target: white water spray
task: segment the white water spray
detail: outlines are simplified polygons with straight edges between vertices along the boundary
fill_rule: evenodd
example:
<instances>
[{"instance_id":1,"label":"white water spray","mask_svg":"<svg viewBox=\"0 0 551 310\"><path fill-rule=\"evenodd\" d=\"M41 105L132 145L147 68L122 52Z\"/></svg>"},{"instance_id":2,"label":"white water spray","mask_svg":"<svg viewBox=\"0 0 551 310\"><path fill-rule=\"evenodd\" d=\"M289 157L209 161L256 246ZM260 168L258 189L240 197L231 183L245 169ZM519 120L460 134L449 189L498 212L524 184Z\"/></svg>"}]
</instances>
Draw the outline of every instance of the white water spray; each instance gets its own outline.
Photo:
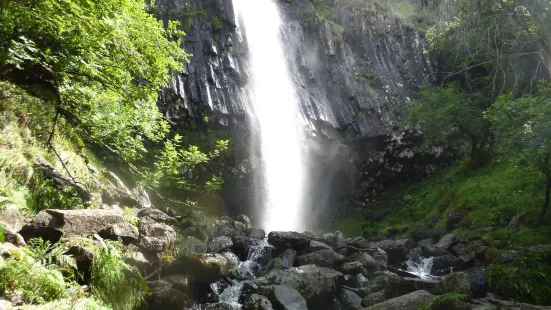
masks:
<instances>
[{"instance_id":1,"label":"white water spray","mask_svg":"<svg viewBox=\"0 0 551 310\"><path fill-rule=\"evenodd\" d=\"M304 177L303 158L301 150L302 132L299 122L298 101L285 57L281 36L282 21L275 0L233 0L237 21L242 23L243 29L237 29L241 34L245 34L249 46L250 78L248 86L251 92L252 110L258 120L260 135L260 144L264 173L263 178L266 192L261 193L263 202L262 225L267 231L282 230L293 230L298 231L304 229L301 213Z\"/></svg>"}]
</instances>

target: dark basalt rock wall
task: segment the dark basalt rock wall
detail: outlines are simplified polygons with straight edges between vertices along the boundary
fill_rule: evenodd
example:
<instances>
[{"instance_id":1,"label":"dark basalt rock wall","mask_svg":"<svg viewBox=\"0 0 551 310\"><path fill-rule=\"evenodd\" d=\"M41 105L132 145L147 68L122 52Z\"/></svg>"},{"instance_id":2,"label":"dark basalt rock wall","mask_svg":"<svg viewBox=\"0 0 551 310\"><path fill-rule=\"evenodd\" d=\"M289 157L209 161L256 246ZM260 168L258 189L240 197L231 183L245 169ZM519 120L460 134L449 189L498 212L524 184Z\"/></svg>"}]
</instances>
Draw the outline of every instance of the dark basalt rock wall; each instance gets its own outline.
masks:
<instances>
[{"instance_id":1,"label":"dark basalt rock wall","mask_svg":"<svg viewBox=\"0 0 551 310\"><path fill-rule=\"evenodd\" d=\"M425 42L422 34L406 25L389 12L382 12L366 1L306 0L291 0L278 2L285 22L282 31L287 59L300 103L300 110L305 125L311 134L306 143L311 160L310 166L316 174L312 177L309 190L313 199L309 203L313 209L322 210L324 205L333 205L355 189L360 181L364 183L362 189L373 187L369 182L380 182L375 178L368 178L356 168L367 165L370 171L377 171L376 163L386 157L383 169L409 166L405 165L394 166L391 158L410 159L418 155L407 151L396 152L397 123L406 105L419 86L434 83L433 67L425 52ZM238 174L229 178L222 194L230 210L252 214L250 206L255 204L251 190L256 182L254 176L247 174L259 161L254 156L250 157L252 133L249 129L255 121L249 112L249 94L246 86L249 79L247 37L237 28L232 0L157 0L157 15L164 20L170 18L180 20L187 33L182 47L192 55L181 72L175 73L175 81L161 93L160 108L176 130L187 128L184 124L209 118L208 128L215 128L227 132L233 145L235 166L241 167ZM390 145L394 149L392 157L385 155Z\"/></svg>"}]
</instances>

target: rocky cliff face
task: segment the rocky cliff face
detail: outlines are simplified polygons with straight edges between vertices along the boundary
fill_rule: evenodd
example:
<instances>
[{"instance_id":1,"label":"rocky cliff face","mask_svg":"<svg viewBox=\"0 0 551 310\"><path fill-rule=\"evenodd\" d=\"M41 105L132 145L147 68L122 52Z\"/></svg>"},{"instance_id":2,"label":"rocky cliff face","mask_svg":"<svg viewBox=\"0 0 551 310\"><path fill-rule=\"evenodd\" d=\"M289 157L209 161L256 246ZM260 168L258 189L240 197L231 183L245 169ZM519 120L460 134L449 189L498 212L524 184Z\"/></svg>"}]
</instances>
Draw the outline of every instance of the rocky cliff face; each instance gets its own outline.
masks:
<instances>
[{"instance_id":1,"label":"rocky cliff face","mask_svg":"<svg viewBox=\"0 0 551 310\"><path fill-rule=\"evenodd\" d=\"M383 155L397 140L391 138L397 122L405 106L418 86L434 83L434 76L430 60L426 55L423 35L404 22L401 18L370 2L351 0L286 0L279 3L285 24L282 30L286 54L299 100L303 122L311 134L311 152L316 173L313 192L324 193L313 205L332 199L326 196L328 186L338 195L344 196L363 176L355 169L366 161L389 166L388 157ZM254 123L249 107L250 98L246 87L249 76L247 38L239 29L231 0L157 0L159 17L180 20L187 34L183 48L192 55L182 71L175 74L176 81L162 93L160 105L167 118L176 128L185 123L209 118L208 127L217 127L228 132L233 137L236 163L249 157L249 124ZM254 178L241 175L226 183L231 187L225 201L240 211L250 213L241 201L230 202L238 189L251 188ZM400 150L390 157L410 154ZM366 182L378 182L372 176ZM243 194L239 197L250 197L254 195ZM278 82L274 80L274 87L278 87Z\"/></svg>"},{"instance_id":2,"label":"rocky cliff face","mask_svg":"<svg viewBox=\"0 0 551 310\"><path fill-rule=\"evenodd\" d=\"M293 78L300 101L303 120L310 128L331 138L371 137L387 134L418 85L433 83L434 78L430 61L424 53L425 45L423 38L417 31L408 27L397 17L387 12L380 12L377 7L360 1L325 1L294 0L279 3L286 22L282 33ZM220 124L230 126L242 123L248 112L248 95L245 87L248 78L246 37L238 30L231 0L158 0L159 14L165 18L170 17L179 19L187 32L184 48L193 55L183 71L176 75L176 82L163 93L162 105L168 119L177 122L205 111L216 116Z\"/></svg>"}]
</instances>

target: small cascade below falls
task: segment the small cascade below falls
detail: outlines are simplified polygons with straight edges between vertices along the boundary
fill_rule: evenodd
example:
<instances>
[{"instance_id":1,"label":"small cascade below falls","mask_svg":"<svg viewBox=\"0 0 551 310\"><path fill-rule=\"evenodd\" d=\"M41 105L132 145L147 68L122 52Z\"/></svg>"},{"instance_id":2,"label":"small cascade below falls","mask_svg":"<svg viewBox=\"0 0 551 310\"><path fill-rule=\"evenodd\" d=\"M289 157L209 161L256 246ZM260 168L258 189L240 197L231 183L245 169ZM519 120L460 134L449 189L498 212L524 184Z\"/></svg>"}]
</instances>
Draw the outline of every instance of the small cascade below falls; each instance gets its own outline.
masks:
<instances>
[{"instance_id":1,"label":"small cascade below falls","mask_svg":"<svg viewBox=\"0 0 551 310\"><path fill-rule=\"evenodd\" d=\"M302 137L302 128L299 122L299 105L294 86L289 73L289 66L285 56L281 37L282 21L275 0L233 0L240 38L247 42L249 50L249 83L248 87L251 109L258 122L258 128L252 128L253 132L258 132L260 141L254 141L259 144L262 158L262 174L263 186L257 190L263 205L258 213L262 215L261 226L268 231L280 230L289 231L302 231L304 227L302 210L305 174L304 164L305 160L301 149Z\"/></svg>"},{"instance_id":2,"label":"small cascade below falls","mask_svg":"<svg viewBox=\"0 0 551 310\"><path fill-rule=\"evenodd\" d=\"M410 259L404 263L407 265L407 272L417 276L422 279L427 280L438 280L439 277L431 275L431 273L433 262L433 257L427 258L419 257L416 259Z\"/></svg>"}]
</instances>

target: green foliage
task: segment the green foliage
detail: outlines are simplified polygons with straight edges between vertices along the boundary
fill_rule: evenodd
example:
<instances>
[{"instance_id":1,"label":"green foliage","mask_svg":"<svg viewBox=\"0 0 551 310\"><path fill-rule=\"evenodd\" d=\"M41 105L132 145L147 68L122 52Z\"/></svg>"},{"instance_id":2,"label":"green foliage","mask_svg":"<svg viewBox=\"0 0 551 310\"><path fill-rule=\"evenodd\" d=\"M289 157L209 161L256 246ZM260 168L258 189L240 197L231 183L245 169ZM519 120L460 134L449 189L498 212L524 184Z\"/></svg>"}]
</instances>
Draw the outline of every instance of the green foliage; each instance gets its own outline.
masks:
<instances>
[{"instance_id":1,"label":"green foliage","mask_svg":"<svg viewBox=\"0 0 551 310\"><path fill-rule=\"evenodd\" d=\"M136 268L129 265L125 262L121 243L115 242L111 242L105 241L105 248L98 252L94 256L91 268L91 273L90 286L92 294L116 310L132 310L141 304L147 289L147 285L145 281L141 276Z\"/></svg>"},{"instance_id":2,"label":"green foliage","mask_svg":"<svg viewBox=\"0 0 551 310\"><path fill-rule=\"evenodd\" d=\"M173 139L165 142L164 148L157 157L153 168L146 172L143 177L143 183L158 187L176 187L185 190L196 192L212 192L220 189L222 184L222 179L215 175L215 171L209 171L209 162L222 156L228 149L228 140L220 140L216 142L216 146L214 150L208 153L201 152L198 147L192 145L186 148L182 144L182 136L176 135Z\"/></svg>"},{"instance_id":3,"label":"green foliage","mask_svg":"<svg viewBox=\"0 0 551 310\"><path fill-rule=\"evenodd\" d=\"M551 252L548 248L543 250L523 253L511 264L491 264L488 268L487 272L488 282L491 290L496 293L516 301L543 305L547 305L551 303L551 287L548 285L551 278L551 269L547 264L551 256Z\"/></svg>"},{"instance_id":4,"label":"green foliage","mask_svg":"<svg viewBox=\"0 0 551 310\"><path fill-rule=\"evenodd\" d=\"M444 87L438 87L431 91L427 90L420 91L418 100L413 101L407 111L405 119L405 124L412 126L419 126L424 137L429 144L447 141L465 141L471 144L472 157L477 156L477 151L483 148L486 144L489 133L490 124L484 117L484 112L488 106L483 97L468 94L460 89L456 83L452 83Z\"/></svg>"},{"instance_id":5,"label":"green foliage","mask_svg":"<svg viewBox=\"0 0 551 310\"><path fill-rule=\"evenodd\" d=\"M68 271L73 269L75 270L78 268L74 257L65 253L68 251L58 243L54 244L51 244L50 241L45 241L41 238L35 238L30 240L27 246L26 251L29 256L42 265L48 267L52 265L56 265L61 269L59 270Z\"/></svg>"},{"instance_id":6,"label":"green foliage","mask_svg":"<svg viewBox=\"0 0 551 310\"><path fill-rule=\"evenodd\" d=\"M140 219L134 214L133 208L125 207L123 211L122 215L126 221L133 225L137 227L139 223Z\"/></svg>"},{"instance_id":7,"label":"green foliage","mask_svg":"<svg viewBox=\"0 0 551 310\"><path fill-rule=\"evenodd\" d=\"M43 179L38 172L38 175L35 174L34 183L30 189L26 198L27 206L35 213L48 209L81 209L85 207L73 187L66 186L61 189L54 186L53 182L54 181Z\"/></svg>"},{"instance_id":8,"label":"green foliage","mask_svg":"<svg viewBox=\"0 0 551 310\"><path fill-rule=\"evenodd\" d=\"M20 81L50 105L43 109L57 112L70 121L89 141L103 145L127 159L140 157L145 150L143 143L145 139L158 141L168 129L156 107L157 91L170 81L169 70L181 68L180 60L188 57L181 48L179 40L170 41L182 35L175 22L168 22L166 29L162 22L146 12L143 2L138 0L102 1L73 0L67 1L39 0L30 5L26 2L2 0L0 7L0 37L5 38L0 43L0 78ZM32 76L31 84L23 82Z\"/></svg>"},{"instance_id":9,"label":"green foliage","mask_svg":"<svg viewBox=\"0 0 551 310\"><path fill-rule=\"evenodd\" d=\"M0 227L0 243L4 243L5 241L5 233L3 228L2 227L1 225Z\"/></svg>"},{"instance_id":10,"label":"green foliage","mask_svg":"<svg viewBox=\"0 0 551 310\"><path fill-rule=\"evenodd\" d=\"M217 16L212 16L211 20L211 24L215 32L218 32L223 29L223 25L224 25L221 19Z\"/></svg>"},{"instance_id":11,"label":"green foliage","mask_svg":"<svg viewBox=\"0 0 551 310\"><path fill-rule=\"evenodd\" d=\"M54 267L55 265L44 266L39 263L34 261L30 256L23 255L18 258L12 258L5 261L0 261L0 293L17 292L21 292L26 302L31 303L41 303L62 298L67 296L67 285L60 270Z\"/></svg>"},{"instance_id":12,"label":"green foliage","mask_svg":"<svg viewBox=\"0 0 551 310\"><path fill-rule=\"evenodd\" d=\"M419 310L429 310L444 309L441 307L447 307L454 302L459 301L467 301L470 297L467 295L455 293L448 293L432 297L426 304L419 308Z\"/></svg>"}]
</instances>

